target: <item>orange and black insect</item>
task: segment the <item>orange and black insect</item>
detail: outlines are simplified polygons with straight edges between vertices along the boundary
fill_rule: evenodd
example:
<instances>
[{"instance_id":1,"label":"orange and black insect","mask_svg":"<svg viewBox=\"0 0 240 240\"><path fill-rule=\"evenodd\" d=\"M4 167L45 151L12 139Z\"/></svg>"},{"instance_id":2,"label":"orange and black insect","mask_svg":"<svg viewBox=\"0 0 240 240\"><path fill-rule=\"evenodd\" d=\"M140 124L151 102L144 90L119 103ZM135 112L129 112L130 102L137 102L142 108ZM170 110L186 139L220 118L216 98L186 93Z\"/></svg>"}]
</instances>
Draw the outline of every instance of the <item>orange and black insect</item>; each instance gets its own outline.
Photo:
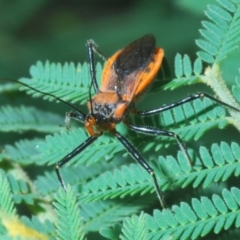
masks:
<instances>
[{"instance_id":1,"label":"orange and black insect","mask_svg":"<svg viewBox=\"0 0 240 240\"><path fill-rule=\"evenodd\" d=\"M151 110L143 111L138 111L135 107L135 103L139 96L153 81L161 65L164 54L163 49L156 47L156 40L153 35L148 34L131 43L123 49L116 52L113 56L108 59L102 74L101 84L100 89L97 83L95 72L94 57L94 51L100 53L97 49L93 41L88 41L87 46L89 58L91 78L91 85L89 91L89 98L88 105L89 113L85 114L78 110L67 113L67 119L73 118L84 123L90 137L62 159L56 166L56 172L62 186L64 187L64 183L60 173L59 169L68 162L75 156L83 151L88 147L99 137L106 131L110 132L126 149L131 155L152 177L155 188L162 207L165 208L165 202L161 191L158 185L156 177L153 170L134 146L122 135L115 128L118 123L122 121L130 129L137 132L154 136L158 135L162 135L175 138L180 148L191 165L191 160L184 144L180 137L174 133L169 131L147 126L139 126L129 123L128 118L129 114L133 113L143 117L149 115L156 114L175 107L198 98L207 97L218 103L239 111L239 110L205 93L200 93L189 96L180 101L171 104L166 106ZM95 92L95 96L91 97L91 87Z\"/></svg>"},{"instance_id":2,"label":"orange and black insect","mask_svg":"<svg viewBox=\"0 0 240 240\"><path fill-rule=\"evenodd\" d=\"M90 136L74 150L57 163L55 168L57 175L62 187L65 187L63 179L60 173L60 168L68 162L74 157L82 152L93 144L95 140L99 137L106 131L110 132L126 149L131 155L152 177L155 188L162 207L165 208L165 202L161 191L158 185L156 177L153 170L134 146L122 135L115 128L119 122L123 122L129 129L140 133L154 136L161 135L175 138L180 148L191 165L191 161L186 148L181 138L174 133L169 131L150 126L140 126L130 123L128 118L130 114L136 114L141 117L156 114L176 107L185 103L190 102L196 99L206 97L214 101L219 104L237 111L240 110L232 106L217 99L206 93L199 93L191 95L179 101L170 104L166 106L144 111L138 111L134 105L140 95L144 92L154 79L161 65L164 54L163 49L156 47L156 40L153 35L148 34L131 43L123 49L118 51L111 57L107 61L102 74L101 85L99 89L95 73L94 51L101 55L93 41L89 40L87 43L87 47L89 59L91 79L91 84L89 90L89 94L88 107L89 111L86 115L76 107L57 97L51 94L39 91L23 83L22 84L40 93L51 96L73 108L75 111L68 112L66 120L68 125L71 118L75 119L83 123ZM91 96L94 89L95 95Z\"/></svg>"}]
</instances>

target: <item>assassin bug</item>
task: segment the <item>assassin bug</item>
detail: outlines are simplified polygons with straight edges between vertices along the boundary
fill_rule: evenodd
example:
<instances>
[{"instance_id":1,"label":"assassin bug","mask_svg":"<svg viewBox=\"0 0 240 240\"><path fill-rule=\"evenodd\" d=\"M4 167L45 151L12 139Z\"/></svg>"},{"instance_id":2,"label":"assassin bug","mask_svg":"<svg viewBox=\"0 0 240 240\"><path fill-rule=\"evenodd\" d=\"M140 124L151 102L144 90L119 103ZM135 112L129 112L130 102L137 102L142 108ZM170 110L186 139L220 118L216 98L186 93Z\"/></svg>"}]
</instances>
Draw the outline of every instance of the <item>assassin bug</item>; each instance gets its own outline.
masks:
<instances>
[{"instance_id":1,"label":"assassin bug","mask_svg":"<svg viewBox=\"0 0 240 240\"><path fill-rule=\"evenodd\" d=\"M156 47L156 40L153 35L149 34L136 40L123 49L116 52L113 56L108 59L102 74L101 84L100 89L97 83L95 72L94 55L94 51L101 55L93 41L89 40L87 43L87 48L89 57L91 80L91 85L89 89L89 98L88 105L89 113L85 114L78 110L67 113L67 123L72 118L84 123L90 137L60 161L57 164L55 168L58 178L64 188L64 183L60 173L59 169L74 157L88 147L99 137L106 131L110 132L113 136L117 138L120 142L132 156L152 177L153 181L161 206L166 207L163 195L158 185L156 177L153 170L133 145L122 135L115 128L116 124L122 121L130 129L137 132L154 136L158 135L162 135L175 138L180 148L191 166L191 159L181 138L174 133L166 130L161 130L154 127L139 126L129 123L128 116L131 112L142 117L159 113L196 99L206 97L220 104L235 110L239 111L238 109L217 99L206 93L200 93L192 95L172 104L152 110L142 111L138 111L135 107L135 103L138 98L152 82L160 67L163 59L164 54L163 49ZM91 97L91 89L93 88L95 92L95 96Z\"/></svg>"},{"instance_id":2,"label":"assassin bug","mask_svg":"<svg viewBox=\"0 0 240 240\"><path fill-rule=\"evenodd\" d=\"M116 124L123 122L131 130L141 133L155 136L160 135L167 136L175 139L183 153L191 166L191 159L181 138L174 133L166 130L162 130L151 126L138 126L130 123L128 119L129 114L136 114L141 117L156 114L176 107L185 103L190 102L196 99L205 97L210 99L217 103L234 110L239 111L240 110L228 104L217 99L206 93L199 93L191 95L181 100L168 105L151 110L143 111L138 111L135 107L135 103L140 96L152 82L160 67L163 59L164 53L161 48L156 47L156 41L154 35L148 34L131 43L126 47L118 51L111 57L107 61L103 70L100 89L97 82L95 71L94 52L97 52L101 57L101 54L92 40L87 41L87 47L89 59L91 79L88 104L89 113L85 114L73 105L51 94L39 91L23 83L22 84L40 93L51 96L73 108L75 111L68 112L66 116L66 124L68 125L71 118L75 119L83 123L90 136L82 143L70 153L68 154L56 164L55 169L59 180L63 188L65 188L64 182L59 169L74 157L82 152L88 147L93 144L95 140L99 137L106 131L110 132L126 149L131 155L152 177L155 188L162 207L166 207L163 195L158 185L154 171L137 150L127 139L116 130ZM92 97L92 88L96 94Z\"/></svg>"}]
</instances>

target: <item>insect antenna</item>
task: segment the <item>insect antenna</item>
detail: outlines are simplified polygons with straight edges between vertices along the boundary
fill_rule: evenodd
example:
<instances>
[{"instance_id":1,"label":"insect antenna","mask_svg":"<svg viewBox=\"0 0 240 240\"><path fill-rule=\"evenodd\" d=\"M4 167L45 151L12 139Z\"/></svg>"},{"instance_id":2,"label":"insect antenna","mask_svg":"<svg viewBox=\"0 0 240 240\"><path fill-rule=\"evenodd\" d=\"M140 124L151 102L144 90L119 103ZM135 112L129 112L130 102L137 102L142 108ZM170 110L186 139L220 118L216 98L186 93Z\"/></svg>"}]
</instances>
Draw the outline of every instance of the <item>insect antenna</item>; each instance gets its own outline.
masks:
<instances>
[{"instance_id":1,"label":"insect antenna","mask_svg":"<svg viewBox=\"0 0 240 240\"><path fill-rule=\"evenodd\" d=\"M93 82L92 80L89 88L89 98L90 106L90 110L91 114L93 114L93 110L92 101L92 95L91 90L93 86Z\"/></svg>"},{"instance_id":2,"label":"insect antenna","mask_svg":"<svg viewBox=\"0 0 240 240\"><path fill-rule=\"evenodd\" d=\"M60 102L61 102L70 107L79 113L80 113L81 117L81 119L83 122L85 118L85 114L78 108L72 104L54 95L53 94L41 91L35 88L30 86L27 84L17 80L9 79L0 79L3 81L9 81L13 82L18 83L34 91L42 94L48 96L52 97Z\"/></svg>"}]
</instances>

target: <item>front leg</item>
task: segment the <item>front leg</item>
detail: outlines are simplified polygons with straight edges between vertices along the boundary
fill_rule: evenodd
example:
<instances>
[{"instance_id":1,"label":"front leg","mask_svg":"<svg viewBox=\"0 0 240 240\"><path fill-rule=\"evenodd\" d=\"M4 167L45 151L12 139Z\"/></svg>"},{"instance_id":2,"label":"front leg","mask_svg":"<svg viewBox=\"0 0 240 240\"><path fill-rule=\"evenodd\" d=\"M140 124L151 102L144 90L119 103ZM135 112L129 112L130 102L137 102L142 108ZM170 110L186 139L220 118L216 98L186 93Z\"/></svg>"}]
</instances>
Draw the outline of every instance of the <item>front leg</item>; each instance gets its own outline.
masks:
<instances>
[{"instance_id":1,"label":"front leg","mask_svg":"<svg viewBox=\"0 0 240 240\"><path fill-rule=\"evenodd\" d=\"M65 122L66 129L69 130L70 128L70 123L72 118L83 123L85 118L82 113L74 111L71 111L66 113Z\"/></svg>"}]
</instances>

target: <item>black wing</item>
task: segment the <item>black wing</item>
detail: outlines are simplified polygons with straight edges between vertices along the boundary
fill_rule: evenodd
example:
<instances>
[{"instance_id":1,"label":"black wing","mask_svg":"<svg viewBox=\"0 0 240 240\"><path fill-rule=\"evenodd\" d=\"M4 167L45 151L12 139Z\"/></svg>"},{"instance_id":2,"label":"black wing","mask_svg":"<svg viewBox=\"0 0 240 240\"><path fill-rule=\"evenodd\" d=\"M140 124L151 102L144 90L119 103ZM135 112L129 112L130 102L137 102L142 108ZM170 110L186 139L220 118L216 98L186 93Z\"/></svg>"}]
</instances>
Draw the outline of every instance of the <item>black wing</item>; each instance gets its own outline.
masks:
<instances>
[{"instance_id":1,"label":"black wing","mask_svg":"<svg viewBox=\"0 0 240 240\"><path fill-rule=\"evenodd\" d=\"M136 40L128 45L128 46L124 48L114 63L114 68L119 80L121 81L125 79L128 75L136 71L142 70L146 68L152 59L153 54L155 49L156 41L155 37L151 34L147 34L140 38L141 39Z\"/></svg>"}]
</instances>

